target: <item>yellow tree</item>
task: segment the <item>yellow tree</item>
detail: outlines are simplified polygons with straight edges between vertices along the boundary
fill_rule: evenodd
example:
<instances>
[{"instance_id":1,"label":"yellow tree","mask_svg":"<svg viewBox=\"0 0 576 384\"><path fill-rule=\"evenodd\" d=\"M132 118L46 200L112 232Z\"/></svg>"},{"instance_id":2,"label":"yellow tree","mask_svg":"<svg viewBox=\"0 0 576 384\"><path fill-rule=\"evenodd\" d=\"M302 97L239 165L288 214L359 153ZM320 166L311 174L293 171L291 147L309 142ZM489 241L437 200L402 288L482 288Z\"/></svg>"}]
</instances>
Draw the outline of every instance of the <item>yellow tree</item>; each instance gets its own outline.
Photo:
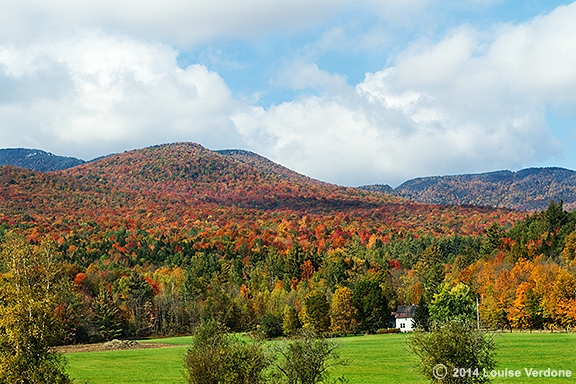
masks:
<instances>
[{"instance_id":1,"label":"yellow tree","mask_svg":"<svg viewBox=\"0 0 576 384\"><path fill-rule=\"evenodd\" d=\"M576 326L576 277L567 271L562 269L558 274L552 288L552 300L555 312L554 317L558 325L567 328L572 328Z\"/></svg>"},{"instance_id":2,"label":"yellow tree","mask_svg":"<svg viewBox=\"0 0 576 384\"><path fill-rule=\"evenodd\" d=\"M347 333L351 331L354 331L357 325L357 309L353 304L353 291L349 288L345 287L336 288L332 298L331 311L331 330L334 332L340 332Z\"/></svg>"},{"instance_id":3,"label":"yellow tree","mask_svg":"<svg viewBox=\"0 0 576 384\"><path fill-rule=\"evenodd\" d=\"M526 329L532 328L532 320L527 301L528 301L529 292L534 288L533 282L522 282L517 286L515 298L510 309L508 317L513 328Z\"/></svg>"},{"instance_id":4,"label":"yellow tree","mask_svg":"<svg viewBox=\"0 0 576 384\"><path fill-rule=\"evenodd\" d=\"M62 357L52 352L51 347L58 335L58 327L54 314L59 301L61 275L54 251L49 243L44 242L39 246L33 246L20 237L10 236L3 245L0 254L0 383L71 383L64 371L64 361Z\"/></svg>"},{"instance_id":5,"label":"yellow tree","mask_svg":"<svg viewBox=\"0 0 576 384\"><path fill-rule=\"evenodd\" d=\"M572 270L576 270L576 231L575 231L566 236L565 241L564 239L565 244L561 254L561 258L564 263L568 268Z\"/></svg>"}]
</instances>

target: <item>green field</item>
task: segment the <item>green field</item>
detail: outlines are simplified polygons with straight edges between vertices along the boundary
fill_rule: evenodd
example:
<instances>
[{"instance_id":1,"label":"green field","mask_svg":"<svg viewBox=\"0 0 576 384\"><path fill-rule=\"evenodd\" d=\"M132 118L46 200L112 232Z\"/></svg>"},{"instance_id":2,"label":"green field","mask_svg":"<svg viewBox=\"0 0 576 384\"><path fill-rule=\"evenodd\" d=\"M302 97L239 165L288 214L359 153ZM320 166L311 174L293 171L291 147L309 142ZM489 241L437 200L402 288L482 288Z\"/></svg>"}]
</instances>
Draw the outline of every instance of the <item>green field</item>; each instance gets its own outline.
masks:
<instances>
[{"instance_id":1,"label":"green field","mask_svg":"<svg viewBox=\"0 0 576 384\"><path fill-rule=\"evenodd\" d=\"M79 383L99 384L144 383L185 383L181 373L183 366L183 356L191 340L190 336L146 341L173 345L175 347L102 352L88 352L67 354L69 374ZM495 379L493 383L561 383L576 382L576 334L556 333L505 333L496 335L498 349L497 358L499 370L508 369L522 371L522 377ZM407 349L405 335L393 334L348 337L337 339L341 346L339 350L342 357L351 360L346 367L339 367L333 374L344 374L351 384L412 383L428 383L417 371L416 359ZM528 378L524 372L524 368L570 370L574 372L574 378Z\"/></svg>"}]
</instances>

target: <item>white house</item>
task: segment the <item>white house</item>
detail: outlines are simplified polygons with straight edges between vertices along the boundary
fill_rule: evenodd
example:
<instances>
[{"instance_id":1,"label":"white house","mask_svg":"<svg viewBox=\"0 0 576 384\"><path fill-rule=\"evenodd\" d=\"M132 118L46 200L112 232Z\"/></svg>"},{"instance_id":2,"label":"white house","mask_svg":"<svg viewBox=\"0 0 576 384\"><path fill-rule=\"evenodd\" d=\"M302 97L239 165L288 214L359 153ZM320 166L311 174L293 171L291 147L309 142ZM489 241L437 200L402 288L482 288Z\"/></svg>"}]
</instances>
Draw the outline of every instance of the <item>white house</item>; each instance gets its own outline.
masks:
<instances>
[{"instance_id":1,"label":"white house","mask_svg":"<svg viewBox=\"0 0 576 384\"><path fill-rule=\"evenodd\" d=\"M400 329L402 333L403 332L409 332L413 331L413 319L416 307L416 305L410 305L406 306L398 306L397 310L394 314L396 324L396 328Z\"/></svg>"}]
</instances>

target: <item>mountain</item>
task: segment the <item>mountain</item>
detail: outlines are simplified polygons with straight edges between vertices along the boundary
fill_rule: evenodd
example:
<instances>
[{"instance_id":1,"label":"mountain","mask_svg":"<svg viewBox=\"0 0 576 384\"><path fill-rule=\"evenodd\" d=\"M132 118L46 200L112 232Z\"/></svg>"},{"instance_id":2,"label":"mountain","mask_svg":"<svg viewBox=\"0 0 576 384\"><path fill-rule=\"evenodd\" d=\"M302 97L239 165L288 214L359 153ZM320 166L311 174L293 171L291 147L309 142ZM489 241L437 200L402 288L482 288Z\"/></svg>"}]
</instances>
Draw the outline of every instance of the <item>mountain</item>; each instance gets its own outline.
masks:
<instances>
[{"instance_id":1,"label":"mountain","mask_svg":"<svg viewBox=\"0 0 576 384\"><path fill-rule=\"evenodd\" d=\"M68 169L49 173L41 173L9 166L0 167L0 232L3 226L20 228L31 236L42 233L56 233L76 248L85 243L84 263L103 254L91 245L114 231L131 231L134 245L148 243L143 238L166 239L184 239L193 237L198 247L213 246L232 238L252 246L256 239L284 250L296 241L308 247L338 249L354 239L366 242L372 236L386 242L388 236L405 236L410 233L437 235L444 234L479 234L494 221L504 226L523 216L511 210L471 207L437 206L409 201L403 198L324 183L299 174L255 154L243 151L212 151L194 143L176 143L151 147L112 155ZM103 249L110 246L107 239Z\"/></svg>"},{"instance_id":2,"label":"mountain","mask_svg":"<svg viewBox=\"0 0 576 384\"><path fill-rule=\"evenodd\" d=\"M359 187L364 190L379 191L416 201L432 204L465 205L488 206L530 211L543 210L549 205L550 201L564 201L564 207L571 210L576 208L576 172L561 168L528 168L517 172L507 171L499 171L486 173L429 177L418 178L407 181L394 189L381 188L377 185Z\"/></svg>"},{"instance_id":3,"label":"mountain","mask_svg":"<svg viewBox=\"0 0 576 384\"><path fill-rule=\"evenodd\" d=\"M12 148L7 148L3 149L0 149L0 165L12 165L40 172L46 172L60 170L70 168L84 163L83 160L71 157L60 156L38 149Z\"/></svg>"},{"instance_id":4,"label":"mountain","mask_svg":"<svg viewBox=\"0 0 576 384\"><path fill-rule=\"evenodd\" d=\"M302 175L253 152L237 149L211 151L192 142L157 146L98 158L88 163L78 158L60 156L38 149L10 148L0 150L0 165L10 165L41 172L52 172L82 166L82 171L72 171L64 174L82 178L78 172L115 175L103 178L111 183L122 179L122 185L115 186L121 189L125 187L147 189L152 181L172 183L175 194L192 193L186 197L197 196L230 205L255 208L310 207L303 195L321 196L328 190L334 190L341 194L348 189L328 184ZM501 171L477 174L425 177L409 180L394 189L387 185L377 184L358 187L362 190L390 195L428 204L486 206L528 211L544 210L551 200L558 201L563 200L566 209L576 209L576 172L561 168L529 168L517 172ZM336 201L332 199L325 200L324 209L335 204L350 204L362 206L368 203L358 200L339 197ZM249 185L251 194L242 189ZM189 184L191 180L195 181L193 189ZM208 183L219 183L208 188ZM159 190L164 190L165 184Z\"/></svg>"}]
</instances>

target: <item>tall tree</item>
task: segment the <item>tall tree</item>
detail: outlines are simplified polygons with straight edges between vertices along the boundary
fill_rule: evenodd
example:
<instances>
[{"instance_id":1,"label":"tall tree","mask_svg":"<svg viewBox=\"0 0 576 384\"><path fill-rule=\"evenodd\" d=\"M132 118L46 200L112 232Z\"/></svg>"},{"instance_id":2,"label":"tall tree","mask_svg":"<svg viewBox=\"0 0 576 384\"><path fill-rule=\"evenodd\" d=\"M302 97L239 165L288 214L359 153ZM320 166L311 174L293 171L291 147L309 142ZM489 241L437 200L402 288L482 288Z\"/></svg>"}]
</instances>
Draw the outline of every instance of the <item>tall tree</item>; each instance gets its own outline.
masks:
<instances>
[{"instance_id":1,"label":"tall tree","mask_svg":"<svg viewBox=\"0 0 576 384\"><path fill-rule=\"evenodd\" d=\"M331 325L332 332L342 332L347 333L355 330L357 326L357 309L353 304L353 291L349 288L345 287L341 287L335 290L332 300Z\"/></svg>"},{"instance_id":2,"label":"tall tree","mask_svg":"<svg viewBox=\"0 0 576 384\"><path fill-rule=\"evenodd\" d=\"M26 242L23 238L10 236L3 245L0 254L0 383L71 383L64 370L65 360L59 355L52 352L51 347L59 332L54 315L57 307L60 303L60 297L63 286L59 264L56 260L54 248L50 243L44 242L37 247Z\"/></svg>"},{"instance_id":3,"label":"tall tree","mask_svg":"<svg viewBox=\"0 0 576 384\"><path fill-rule=\"evenodd\" d=\"M330 324L330 305L323 291L315 290L307 295L304 300L304 323L316 332L325 332L329 330Z\"/></svg>"},{"instance_id":4,"label":"tall tree","mask_svg":"<svg viewBox=\"0 0 576 384\"><path fill-rule=\"evenodd\" d=\"M475 298L469 287L462 283L452 286L445 284L441 288L440 293L436 294L434 299L429 308L431 318L433 322L443 322L450 319L457 319L474 320L476 317L476 307Z\"/></svg>"},{"instance_id":5,"label":"tall tree","mask_svg":"<svg viewBox=\"0 0 576 384\"><path fill-rule=\"evenodd\" d=\"M92 308L94 312L98 335L100 340L109 340L120 337L122 333L124 324L120 310L112 294L110 286L102 286L98 295L92 302Z\"/></svg>"},{"instance_id":6,"label":"tall tree","mask_svg":"<svg viewBox=\"0 0 576 384\"><path fill-rule=\"evenodd\" d=\"M388 327L391 315L386 298L383 291L378 282L367 279L362 279L356 286L353 297L353 302L358 312L358 321L360 330L371 333L375 333L378 329Z\"/></svg>"},{"instance_id":7,"label":"tall tree","mask_svg":"<svg viewBox=\"0 0 576 384\"><path fill-rule=\"evenodd\" d=\"M413 328L420 329L425 331L429 331L430 327L430 317L428 305L425 300L424 295L421 295L420 299L414 313L413 324Z\"/></svg>"}]
</instances>

